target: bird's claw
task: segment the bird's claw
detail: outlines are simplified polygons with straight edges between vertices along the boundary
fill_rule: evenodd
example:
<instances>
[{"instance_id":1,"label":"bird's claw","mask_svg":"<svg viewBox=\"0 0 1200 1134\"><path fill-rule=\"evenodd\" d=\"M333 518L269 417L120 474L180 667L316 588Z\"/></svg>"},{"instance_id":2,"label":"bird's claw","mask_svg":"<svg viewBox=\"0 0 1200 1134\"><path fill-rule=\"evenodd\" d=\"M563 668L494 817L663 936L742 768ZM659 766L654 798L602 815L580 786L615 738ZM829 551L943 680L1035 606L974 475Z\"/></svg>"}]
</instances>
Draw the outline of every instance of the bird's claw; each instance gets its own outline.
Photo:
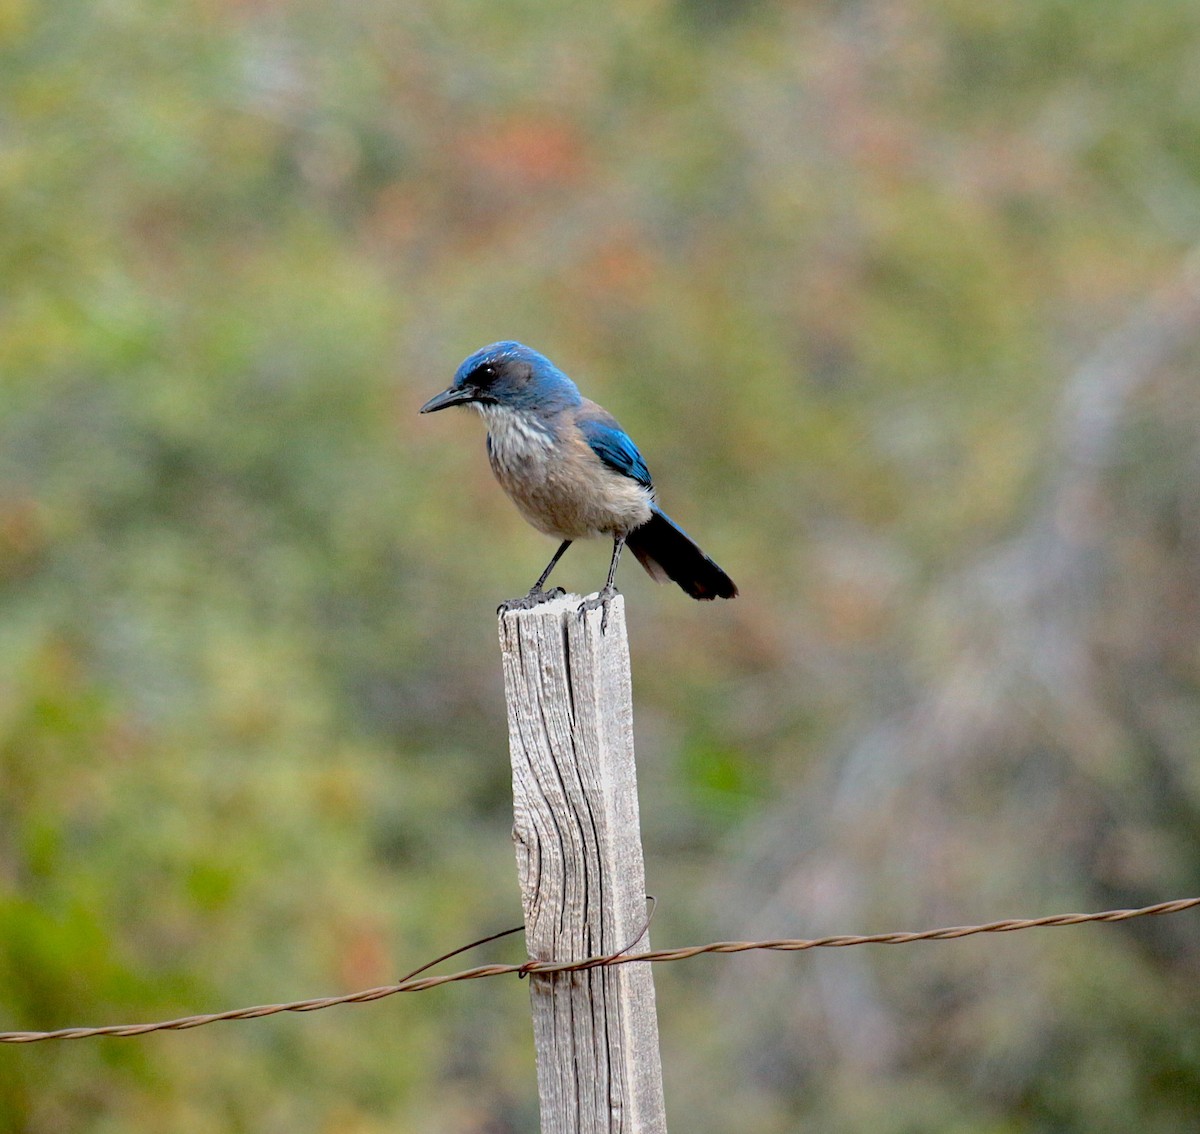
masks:
<instances>
[{"instance_id":1,"label":"bird's claw","mask_svg":"<svg viewBox=\"0 0 1200 1134\"><path fill-rule=\"evenodd\" d=\"M613 598L619 593L615 587L605 587L595 595L585 599L578 608L577 615L580 621L584 620L588 611L598 609L602 609L601 632L602 636L606 631L610 608Z\"/></svg>"},{"instance_id":2,"label":"bird's claw","mask_svg":"<svg viewBox=\"0 0 1200 1134\"><path fill-rule=\"evenodd\" d=\"M524 596L507 600L501 603L496 610L499 615L515 610L526 610L561 597L565 595L565 590L560 587L554 587L547 591L533 589Z\"/></svg>"}]
</instances>

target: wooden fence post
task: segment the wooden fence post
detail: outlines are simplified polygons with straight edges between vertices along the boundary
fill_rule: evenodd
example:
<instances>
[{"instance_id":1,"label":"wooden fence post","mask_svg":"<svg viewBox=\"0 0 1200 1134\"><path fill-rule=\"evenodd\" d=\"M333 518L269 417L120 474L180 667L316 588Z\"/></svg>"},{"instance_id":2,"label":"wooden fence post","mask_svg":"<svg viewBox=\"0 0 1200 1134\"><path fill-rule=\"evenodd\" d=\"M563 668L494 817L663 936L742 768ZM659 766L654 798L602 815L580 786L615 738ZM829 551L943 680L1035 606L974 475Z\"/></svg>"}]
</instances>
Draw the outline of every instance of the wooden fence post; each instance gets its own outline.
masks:
<instances>
[{"instance_id":1,"label":"wooden fence post","mask_svg":"<svg viewBox=\"0 0 1200 1134\"><path fill-rule=\"evenodd\" d=\"M632 736L631 685L623 600L619 595L611 605L606 633L601 635L599 610L577 617L580 596L574 595L499 617L508 713L514 796L514 839L524 908L527 948L532 959L568 962L623 950L646 925L647 909ZM530 975L542 1134L666 1134L652 966L633 963L562 974ZM648 932L630 952L649 950Z\"/></svg>"}]
</instances>

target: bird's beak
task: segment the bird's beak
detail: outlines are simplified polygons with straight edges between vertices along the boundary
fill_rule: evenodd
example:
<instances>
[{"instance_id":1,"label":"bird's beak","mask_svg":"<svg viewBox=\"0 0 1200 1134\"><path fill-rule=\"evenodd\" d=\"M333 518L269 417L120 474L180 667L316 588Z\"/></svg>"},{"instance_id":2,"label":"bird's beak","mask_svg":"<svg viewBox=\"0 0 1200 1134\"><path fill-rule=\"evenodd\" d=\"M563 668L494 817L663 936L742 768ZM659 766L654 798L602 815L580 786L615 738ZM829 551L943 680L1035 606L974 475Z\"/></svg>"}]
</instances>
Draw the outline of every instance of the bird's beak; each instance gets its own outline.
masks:
<instances>
[{"instance_id":1,"label":"bird's beak","mask_svg":"<svg viewBox=\"0 0 1200 1134\"><path fill-rule=\"evenodd\" d=\"M438 411L453 406L467 404L477 400L477 392L469 387L451 387L433 397L422 406L419 412L423 414Z\"/></svg>"}]
</instances>

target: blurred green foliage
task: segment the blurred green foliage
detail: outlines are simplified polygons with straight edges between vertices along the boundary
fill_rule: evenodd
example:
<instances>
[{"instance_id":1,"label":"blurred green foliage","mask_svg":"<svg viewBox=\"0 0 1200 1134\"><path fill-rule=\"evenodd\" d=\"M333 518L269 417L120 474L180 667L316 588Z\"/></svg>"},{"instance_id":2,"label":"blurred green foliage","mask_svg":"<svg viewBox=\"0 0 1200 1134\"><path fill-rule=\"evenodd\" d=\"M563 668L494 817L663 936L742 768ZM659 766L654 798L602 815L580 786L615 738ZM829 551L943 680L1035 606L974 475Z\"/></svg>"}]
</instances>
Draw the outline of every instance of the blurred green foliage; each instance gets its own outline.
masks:
<instances>
[{"instance_id":1,"label":"blurred green foliage","mask_svg":"<svg viewBox=\"0 0 1200 1134\"><path fill-rule=\"evenodd\" d=\"M415 416L470 349L511 336L547 351L638 437L668 505L742 585L737 603L703 609L627 570L647 854L659 942L904 927L1194 893L1200 883L1200 577L1200 433L1192 245L1200 228L1200 11L1191 1L919 0L813 3L631 0L612 6L448 0L433 5L0 0L0 1028L130 1022L381 984L443 949L518 920L494 605L527 587L548 552L491 484L477 422ZM1027 1132L1189 1129L1200 1092L1196 934L1167 926L1052 931L1051 940L943 946L914 958L704 960L658 971L670 1118L677 1130ZM154 1037L0 1049L0 1129L22 1132L489 1132L534 1129L537 1101L524 987L484 981L374 1005ZM1067 377L1145 303L1174 289L1181 329L1139 380L1125 383L1100 472L1076 492ZM574 551L562 582L589 591L602 579L606 549Z\"/></svg>"}]
</instances>

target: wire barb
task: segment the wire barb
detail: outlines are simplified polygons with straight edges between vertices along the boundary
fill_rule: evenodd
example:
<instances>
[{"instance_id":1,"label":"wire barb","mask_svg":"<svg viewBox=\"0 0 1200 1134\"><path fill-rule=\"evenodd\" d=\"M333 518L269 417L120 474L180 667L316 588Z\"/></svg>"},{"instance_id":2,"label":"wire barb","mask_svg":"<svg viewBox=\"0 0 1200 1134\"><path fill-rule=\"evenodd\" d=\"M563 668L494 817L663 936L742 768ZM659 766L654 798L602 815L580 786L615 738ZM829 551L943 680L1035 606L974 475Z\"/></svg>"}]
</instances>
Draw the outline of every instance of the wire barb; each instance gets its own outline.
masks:
<instances>
[{"instance_id":1,"label":"wire barb","mask_svg":"<svg viewBox=\"0 0 1200 1134\"><path fill-rule=\"evenodd\" d=\"M646 899L650 906L649 912L634 938L622 948L610 954L595 957L572 963L569 971L577 971L610 965L631 952L647 933L657 908L657 898L647 894ZM532 959L518 968L518 978L523 979L532 973L547 971L538 967L544 963ZM647 955L641 954L639 959Z\"/></svg>"},{"instance_id":2,"label":"wire barb","mask_svg":"<svg viewBox=\"0 0 1200 1134\"><path fill-rule=\"evenodd\" d=\"M953 940L984 933L1003 933L1035 928L1072 926L1088 923L1115 923L1143 917L1177 913L1200 906L1200 897L1173 900L1135 909L1122 909L1083 914L1059 914L1030 919L1010 919L975 925L947 927L916 932L897 932L857 936L845 935L806 939L715 942L711 944L633 954L629 952L647 932L654 907L636 938L619 952L572 962L529 961L521 965L491 964L440 976L416 976L433 965L471 948L514 932L510 929L457 949L417 969L401 982L343 995L244 1008L153 1023L67 1028L44 1032L20 1031L0 1033L0 1043L29 1043L60 1039L78 1039L102 1036L131 1037L161 1031L179 1031L223 1021L259 1018L285 1012L309 1012L339 1005L365 1003L402 993L422 991L450 983L505 975L554 974L618 964L683 960L703 954L729 954L760 950L803 951L815 948L878 944L906 944L920 941Z\"/></svg>"}]
</instances>

